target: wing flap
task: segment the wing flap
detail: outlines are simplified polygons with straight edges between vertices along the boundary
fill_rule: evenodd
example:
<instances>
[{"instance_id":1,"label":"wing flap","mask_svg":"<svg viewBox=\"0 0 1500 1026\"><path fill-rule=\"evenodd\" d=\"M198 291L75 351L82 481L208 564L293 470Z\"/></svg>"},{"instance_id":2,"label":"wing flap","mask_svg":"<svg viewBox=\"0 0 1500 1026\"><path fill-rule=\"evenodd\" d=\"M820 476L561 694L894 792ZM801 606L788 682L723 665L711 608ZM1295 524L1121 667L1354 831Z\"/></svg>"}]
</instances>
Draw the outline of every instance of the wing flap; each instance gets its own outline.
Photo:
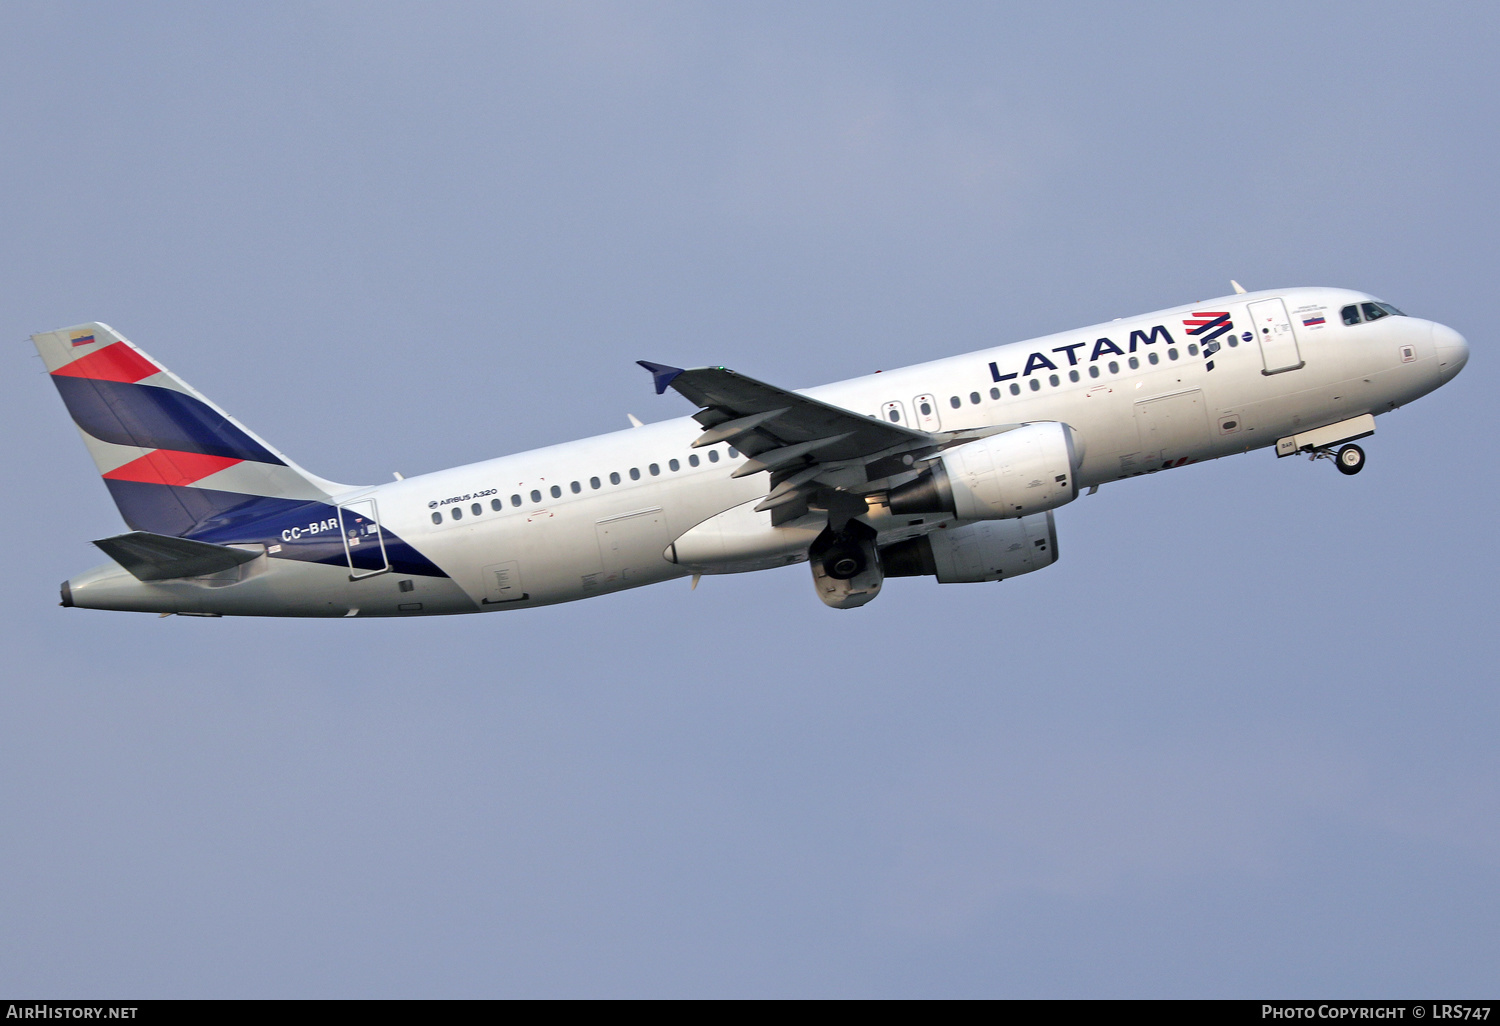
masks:
<instances>
[{"instance_id":1,"label":"wing flap","mask_svg":"<svg viewBox=\"0 0 1500 1026\"><path fill-rule=\"evenodd\" d=\"M705 430L692 445L699 447L727 442L750 458L730 475L736 479L769 472L768 494L756 507L757 512L772 511L772 523L778 525L803 517L811 508L826 511L835 530L867 509L866 495L885 487L892 478L911 477L920 463L943 449L1020 426L990 426L931 434L861 414L715 366L687 370L639 360L652 375L659 394L670 387L701 408L692 416Z\"/></svg>"},{"instance_id":2,"label":"wing flap","mask_svg":"<svg viewBox=\"0 0 1500 1026\"><path fill-rule=\"evenodd\" d=\"M697 447L728 442L750 459L731 474L736 479L769 472L768 494L757 510L771 510L773 523L780 524L803 516L811 509L825 510L840 529L846 519L866 512L867 466L904 453L922 457L948 444L946 438L850 411L716 366L687 370L639 361L652 375L659 392L671 387L700 408L693 418L706 429L693 444Z\"/></svg>"},{"instance_id":3,"label":"wing flap","mask_svg":"<svg viewBox=\"0 0 1500 1026\"><path fill-rule=\"evenodd\" d=\"M771 450L843 436L818 452L821 463L860 459L894 448L930 447L938 442L929 434L862 415L734 372L722 366L679 370L641 361L658 382L677 391L703 410L695 417L707 430L698 443L703 445L732 440L737 449L752 457Z\"/></svg>"}]
</instances>

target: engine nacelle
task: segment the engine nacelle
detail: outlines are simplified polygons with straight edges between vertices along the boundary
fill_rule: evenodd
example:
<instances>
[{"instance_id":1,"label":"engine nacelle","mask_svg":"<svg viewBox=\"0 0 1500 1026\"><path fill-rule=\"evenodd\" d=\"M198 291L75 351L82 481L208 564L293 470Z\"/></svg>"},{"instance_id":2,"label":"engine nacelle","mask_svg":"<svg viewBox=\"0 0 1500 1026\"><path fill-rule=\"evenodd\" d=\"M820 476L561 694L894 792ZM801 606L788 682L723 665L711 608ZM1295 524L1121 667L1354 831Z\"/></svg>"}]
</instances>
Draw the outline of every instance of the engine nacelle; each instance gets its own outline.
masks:
<instances>
[{"instance_id":1,"label":"engine nacelle","mask_svg":"<svg viewBox=\"0 0 1500 1026\"><path fill-rule=\"evenodd\" d=\"M850 521L842 533L836 534L830 529L823 531L807 551L818 597L829 607L842 609L857 608L874 599L880 592L884 575L877 551L875 530L858 521Z\"/></svg>"},{"instance_id":2,"label":"engine nacelle","mask_svg":"<svg viewBox=\"0 0 1500 1026\"><path fill-rule=\"evenodd\" d=\"M1048 511L1075 499L1078 492L1076 475L1083 458L1083 444L1071 427L1056 421L1029 424L947 450L914 480L891 490L888 498L890 512L899 515L949 513L963 520L987 520L1017 518Z\"/></svg>"},{"instance_id":3,"label":"engine nacelle","mask_svg":"<svg viewBox=\"0 0 1500 1026\"><path fill-rule=\"evenodd\" d=\"M880 560L886 576L935 576L940 583L970 583L1002 580L1044 568L1058 560L1058 549L1053 514L1049 511L1017 519L977 521L935 530L924 536L897 543L880 550Z\"/></svg>"}]
</instances>

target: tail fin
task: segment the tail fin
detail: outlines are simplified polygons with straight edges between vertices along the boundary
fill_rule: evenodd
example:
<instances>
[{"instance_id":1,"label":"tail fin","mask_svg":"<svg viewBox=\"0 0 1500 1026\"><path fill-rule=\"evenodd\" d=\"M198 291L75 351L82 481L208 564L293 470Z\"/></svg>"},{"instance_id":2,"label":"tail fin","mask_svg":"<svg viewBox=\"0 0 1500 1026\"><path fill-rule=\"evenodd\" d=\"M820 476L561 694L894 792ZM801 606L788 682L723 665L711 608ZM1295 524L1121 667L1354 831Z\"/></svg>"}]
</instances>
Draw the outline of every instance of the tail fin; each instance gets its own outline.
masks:
<instances>
[{"instance_id":1,"label":"tail fin","mask_svg":"<svg viewBox=\"0 0 1500 1026\"><path fill-rule=\"evenodd\" d=\"M323 500L346 487L320 479L301 469L105 324L91 323L31 336L126 523L134 530L184 537L206 523L231 513L264 506L266 499Z\"/></svg>"}]
</instances>

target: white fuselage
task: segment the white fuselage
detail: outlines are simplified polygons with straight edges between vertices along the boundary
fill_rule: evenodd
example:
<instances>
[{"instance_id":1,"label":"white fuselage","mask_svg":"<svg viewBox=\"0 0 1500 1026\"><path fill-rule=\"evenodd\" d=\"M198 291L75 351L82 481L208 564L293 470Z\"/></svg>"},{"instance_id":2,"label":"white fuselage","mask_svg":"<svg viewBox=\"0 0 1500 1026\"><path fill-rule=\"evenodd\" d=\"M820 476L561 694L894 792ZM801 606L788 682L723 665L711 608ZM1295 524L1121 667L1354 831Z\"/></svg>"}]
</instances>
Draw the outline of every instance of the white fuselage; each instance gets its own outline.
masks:
<instances>
[{"instance_id":1,"label":"white fuselage","mask_svg":"<svg viewBox=\"0 0 1500 1026\"><path fill-rule=\"evenodd\" d=\"M934 432L1041 421L1066 422L1083 442L1077 483L1087 487L1276 444L1284 436L1396 408L1437 388L1463 364L1439 352L1454 332L1430 321L1399 315L1346 327L1339 309L1372 297L1341 289L1296 289L1225 297L809 389L804 394L855 412ZM414 615L516 608L567 601L696 573L728 572L804 559L806 549L767 542L763 560L680 566L664 555L674 541L707 519L766 495L768 475L729 476L745 459L724 444L692 449L702 427L687 416L336 495L342 505L374 498L380 522L450 575L401 583L390 573L350 581L347 569L267 558L265 571L240 575L231 586L131 582L138 601L103 601L118 576L106 567L72 581L75 602L118 608L281 615ZM1266 373L1281 355L1263 349L1252 329L1250 304L1280 298L1289 317L1300 366ZM1228 313L1233 326L1209 360L1187 326L1200 312ZM899 529L874 505L869 520L879 531Z\"/></svg>"}]
</instances>

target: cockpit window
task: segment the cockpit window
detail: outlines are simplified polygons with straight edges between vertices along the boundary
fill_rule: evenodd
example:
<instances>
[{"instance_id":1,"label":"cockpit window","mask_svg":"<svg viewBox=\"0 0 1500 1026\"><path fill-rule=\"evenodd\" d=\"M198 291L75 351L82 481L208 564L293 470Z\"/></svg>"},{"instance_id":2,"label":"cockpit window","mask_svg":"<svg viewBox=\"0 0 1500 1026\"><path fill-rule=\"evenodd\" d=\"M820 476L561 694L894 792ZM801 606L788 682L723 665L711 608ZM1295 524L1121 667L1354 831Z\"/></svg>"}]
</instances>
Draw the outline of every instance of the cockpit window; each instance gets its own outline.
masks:
<instances>
[{"instance_id":1,"label":"cockpit window","mask_svg":"<svg viewBox=\"0 0 1500 1026\"><path fill-rule=\"evenodd\" d=\"M1373 321L1389 315L1400 316L1407 316L1400 310L1390 304L1382 302L1368 302L1360 304L1353 304L1343 307L1341 312L1344 325L1355 325L1365 321Z\"/></svg>"}]
</instances>

